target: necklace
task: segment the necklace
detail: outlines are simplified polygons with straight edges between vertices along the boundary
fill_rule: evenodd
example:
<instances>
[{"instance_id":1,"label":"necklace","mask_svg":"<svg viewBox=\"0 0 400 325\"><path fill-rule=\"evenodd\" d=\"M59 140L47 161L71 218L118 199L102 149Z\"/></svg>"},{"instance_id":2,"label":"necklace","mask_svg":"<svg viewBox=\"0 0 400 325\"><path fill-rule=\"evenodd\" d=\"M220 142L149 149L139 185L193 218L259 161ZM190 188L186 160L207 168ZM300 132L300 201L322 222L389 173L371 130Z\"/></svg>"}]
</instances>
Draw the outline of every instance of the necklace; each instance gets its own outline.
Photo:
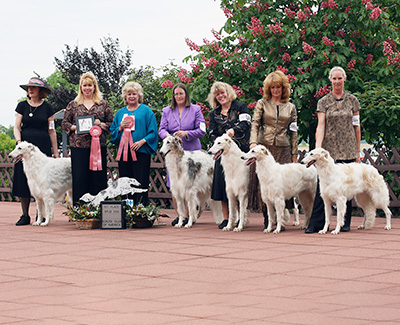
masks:
<instances>
[{"instance_id":1,"label":"necklace","mask_svg":"<svg viewBox=\"0 0 400 325\"><path fill-rule=\"evenodd\" d=\"M32 118L35 112L40 105L39 106L33 107L28 103L29 107L30 107L29 112L29 117ZM33 108L33 112L32 110Z\"/></svg>"}]
</instances>

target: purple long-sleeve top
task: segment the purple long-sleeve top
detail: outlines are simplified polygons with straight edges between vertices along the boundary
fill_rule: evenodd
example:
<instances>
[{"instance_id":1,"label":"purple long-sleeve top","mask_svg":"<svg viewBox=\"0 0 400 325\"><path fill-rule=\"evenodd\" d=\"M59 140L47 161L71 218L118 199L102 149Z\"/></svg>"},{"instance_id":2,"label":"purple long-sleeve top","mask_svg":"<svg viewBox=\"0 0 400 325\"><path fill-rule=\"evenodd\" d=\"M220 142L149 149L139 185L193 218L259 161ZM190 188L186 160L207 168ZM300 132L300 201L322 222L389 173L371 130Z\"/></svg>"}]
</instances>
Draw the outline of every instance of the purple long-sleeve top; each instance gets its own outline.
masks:
<instances>
[{"instance_id":1,"label":"purple long-sleeve top","mask_svg":"<svg viewBox=\"0 0 400 325\"><path fill-rule=\"evenodd\" d=\"M188 107L185 107L182 113L181 117L179 117L179 112L177 108L172 110L170 106L164 107L159 128L159 135L162 140L169 134L172 135L176 132L182 130L187 131L187 137L182 138L184 150L192 151L201 149L201 145L200 138L204 136L206 132L205 120L201 111L200 106L192 104Z\"/></svg>"}]
</instances>

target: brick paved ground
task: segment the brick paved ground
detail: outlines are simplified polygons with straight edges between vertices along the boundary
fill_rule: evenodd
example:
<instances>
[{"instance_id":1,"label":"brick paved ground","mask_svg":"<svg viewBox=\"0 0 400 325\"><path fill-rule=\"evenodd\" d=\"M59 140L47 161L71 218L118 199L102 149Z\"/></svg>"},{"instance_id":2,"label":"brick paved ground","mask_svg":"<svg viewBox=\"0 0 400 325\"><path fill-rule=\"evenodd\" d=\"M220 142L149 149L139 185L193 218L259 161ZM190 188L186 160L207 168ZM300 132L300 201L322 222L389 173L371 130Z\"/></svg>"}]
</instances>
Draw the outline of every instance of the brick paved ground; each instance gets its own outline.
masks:
<instances>
[{"instance_id":1,"label":"brick paved ground","mask_svg":"<svg viewBox=\"0 0 400 325\"><path fill-rule=\"evenodd\" d=\"M251 225L241 233L225 232L218 230L209 212L204 214L192 229L175 229L169 224L149 229L121 230L79 230L62 215L63 207L57 205L55 221L46 228L28 226L20 227L13 226L21 212L18 203L0 203L0 324L257 324L261 323L282 324L398 324L400 320L400 219L393 220L393 230L383 231L384 219L378 219L373 230L359 231L355 227L361 222L361 218L354 218L351 232L338 235L307 235L290 225L285 232L278 235L262 233L262 219L260 214L251 214Z\"/></svg>"}]
</instances>

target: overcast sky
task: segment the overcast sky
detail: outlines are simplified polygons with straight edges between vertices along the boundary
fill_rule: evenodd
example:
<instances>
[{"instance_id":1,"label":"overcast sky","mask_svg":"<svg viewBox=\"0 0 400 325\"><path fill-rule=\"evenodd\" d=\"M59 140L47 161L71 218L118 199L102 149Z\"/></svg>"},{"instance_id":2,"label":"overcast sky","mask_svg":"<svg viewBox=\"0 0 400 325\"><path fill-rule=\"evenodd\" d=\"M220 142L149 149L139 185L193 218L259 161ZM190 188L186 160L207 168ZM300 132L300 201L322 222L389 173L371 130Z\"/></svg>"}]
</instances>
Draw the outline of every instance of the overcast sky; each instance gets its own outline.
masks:
<instances>
[{"instance_id":1,"label":"overcast sky","mask_svg":"<svg viewBox=\"0 0 400 325\"><path fill-rule=\"evenodd\" d=\"M100 39L107 36L120 39L121 50L133 49L133 66L137 68L141 66L150 65L157 68L167 64L172 60L178 65L182 65L182 59L191 54L185 42L186 37L201 45L203 38L214 39L210 29L220 30L226 19L219 6L221 2L212 0L143 0L44 0L40 1L24 0L0 0L0 67L1 111L0 124L7 127L14 124L17 101L26 94L18 85L28 82L34 71L47 78L55 71L54 57L63 58L62 51L66 44L73 46L78 45L80 49L93 47L97 50L101 50Z\"/></svg>"}]
</instances>

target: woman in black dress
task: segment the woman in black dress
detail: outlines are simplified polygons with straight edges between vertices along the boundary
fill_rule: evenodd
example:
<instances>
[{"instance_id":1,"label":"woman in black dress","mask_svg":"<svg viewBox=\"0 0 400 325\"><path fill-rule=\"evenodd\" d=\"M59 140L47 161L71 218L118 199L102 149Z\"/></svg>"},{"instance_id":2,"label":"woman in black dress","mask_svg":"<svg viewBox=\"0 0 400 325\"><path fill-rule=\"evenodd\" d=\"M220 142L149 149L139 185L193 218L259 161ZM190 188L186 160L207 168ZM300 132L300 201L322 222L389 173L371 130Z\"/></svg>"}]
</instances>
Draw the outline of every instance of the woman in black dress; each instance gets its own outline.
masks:
<instances>
[{"instance_id":1,"label":"woman in black dress","mask_svg":"<svg viewBox=\"0 0 400 325\"><path fill-rule=\"evenodd\" d=\"M27 91L28 100L18 103L16 110L16 119L14 127L14 136L18 144L22 141L26 141L35 145L44 153L51 158L53 152L55 158L59 158L54 119L54 107L44 100L51 91L40 78L32 77L27 84L20 85L20 87ZM17 226L30 224L29 208L31 199L31 195L23 169L22 161L19 161L14 168L12 195L20 197L22 210L22 215L16 224Z\"/></svg>"}]
</instances>

